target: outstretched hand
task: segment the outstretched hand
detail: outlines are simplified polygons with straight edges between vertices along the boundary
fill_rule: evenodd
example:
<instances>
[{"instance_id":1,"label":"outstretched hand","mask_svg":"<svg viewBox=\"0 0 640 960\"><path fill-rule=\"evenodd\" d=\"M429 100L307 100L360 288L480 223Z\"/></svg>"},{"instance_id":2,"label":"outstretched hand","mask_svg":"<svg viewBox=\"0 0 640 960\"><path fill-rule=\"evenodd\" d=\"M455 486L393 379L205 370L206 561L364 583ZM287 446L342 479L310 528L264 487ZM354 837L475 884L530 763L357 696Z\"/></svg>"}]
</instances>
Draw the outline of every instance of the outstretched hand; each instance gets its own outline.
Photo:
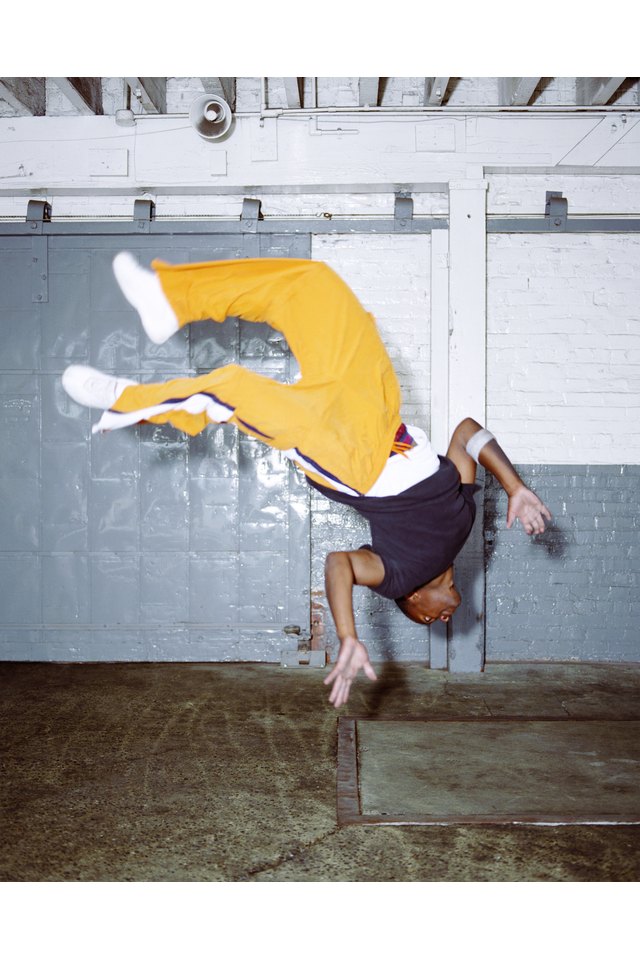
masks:
<instances>
[{"instance_id":1,"label":"outstretched hand","mask_svg":"<svg viewBox=\"0 0 640 960\"><path fill-rule=\"evenodd\" d=\"M545 529L545 518L550 521L552 517L549 510L533 491L522 484L509 498L507 517L507 528L510 528L517 518L520 522L528 535L543 533Z\"/></svg>"},{"instance_id":2,"label":"outstretched hand","mask_svg":"<svg viewBox=\"0 0 640 960\"><path fill-rule=\"evenodd\" d=\"M332 689L328 701L337 709L346 703L348 699L352 682L361 669L370 680L375 681L377 676L371 664L367 650L363 643L354 637L346 637L341 643L340 651L335 665L324 681L325 685L332 684Z\"/></svg>"}]
</instances>

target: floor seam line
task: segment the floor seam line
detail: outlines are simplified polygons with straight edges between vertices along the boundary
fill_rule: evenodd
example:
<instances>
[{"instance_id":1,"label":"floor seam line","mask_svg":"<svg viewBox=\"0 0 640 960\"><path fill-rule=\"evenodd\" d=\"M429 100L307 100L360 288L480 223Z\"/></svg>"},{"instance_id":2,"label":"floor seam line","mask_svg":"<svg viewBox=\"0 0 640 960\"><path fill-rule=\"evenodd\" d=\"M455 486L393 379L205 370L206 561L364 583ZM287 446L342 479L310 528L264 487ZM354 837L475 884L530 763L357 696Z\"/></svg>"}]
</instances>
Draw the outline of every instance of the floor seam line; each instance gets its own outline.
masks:
<instances>
[{"instance_id":1,"label":"floor seam line","mask_svg":"<svg viewBox=\"0 0 640 960\"><path fill-rule=\"evenodd\" d=\"M309 842L299 844L287 852L283 854L276 860L270 863L262 864L248 870L239 877L234 877L233 880L237 881L241 881L248 877L253 878L257 875L264 872L275 869L293 860L301 853L306 852L316 846L316 845L340 832L341 827L338 825L331 830Z\"/></svg>"}]
</instances>

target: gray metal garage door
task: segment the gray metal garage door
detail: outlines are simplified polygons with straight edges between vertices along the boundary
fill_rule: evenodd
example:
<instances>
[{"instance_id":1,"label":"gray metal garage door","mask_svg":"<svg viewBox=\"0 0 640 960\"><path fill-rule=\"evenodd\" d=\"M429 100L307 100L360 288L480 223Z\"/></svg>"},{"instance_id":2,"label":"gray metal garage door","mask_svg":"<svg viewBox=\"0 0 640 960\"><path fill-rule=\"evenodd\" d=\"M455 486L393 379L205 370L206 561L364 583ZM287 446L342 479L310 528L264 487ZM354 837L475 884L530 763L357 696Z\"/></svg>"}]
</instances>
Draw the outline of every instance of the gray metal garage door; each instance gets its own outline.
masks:
<instances>
[{"instance_id":1,"label":"gray metal garage door","mask_svg":"<svg viewBox=\"0 0 640 960\"><path fill-rule=\"evenodd\" d=\"M55 660L279 660L284 624L309 625L309 499L306 485L283 457L229 426L215 426L192 440L167 426L146 425L93 437L90 430L100 413L76 406L61 389L60 374L69 363L85 363L145 381L197 374L234 361L279 379L290 380L295 372L285 340L268 327L228 319L223 325L202 323L189 327L161 346L150 344L112 277L111 260L118 249L131 249L144 264L156 256L173 263L248 256L310 257L309 236L140 236L128 235L28 236L0 237L0 497L0 659Z\"/></svg>"}]
</instances>

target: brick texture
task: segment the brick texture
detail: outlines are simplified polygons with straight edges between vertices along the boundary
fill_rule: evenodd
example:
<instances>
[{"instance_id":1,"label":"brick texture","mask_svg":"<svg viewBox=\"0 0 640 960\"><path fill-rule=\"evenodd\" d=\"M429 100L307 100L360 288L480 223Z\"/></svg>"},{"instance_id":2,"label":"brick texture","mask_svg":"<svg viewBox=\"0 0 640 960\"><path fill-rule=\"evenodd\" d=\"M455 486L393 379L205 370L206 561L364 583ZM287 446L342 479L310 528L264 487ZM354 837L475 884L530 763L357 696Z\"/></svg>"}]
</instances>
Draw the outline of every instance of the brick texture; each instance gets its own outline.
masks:
<instances>
[{"instance_id":1,"label":"brick texture","mask_svg":"<svg viewBox=\"0 0 640 960\"><path fill-rule=\"evenodd\" d=\"M633 235L489 235L488 240L488 319L487 420L491 430L497 435L514 460L524 463L593 464L640 463L640 237Z\"/></svg>"},{"instance_id":2,"label":"brick texture","mask_svg":"<svg viewBox=\"0 0 640 960\"><path fill-rule=\"evenodd\" d=\"M313 236L312 257L327 263L347 282L361 302L375 317L383 340L396 369L403 395L402 413L405 420L429 430L430 364L430 236L399 236L382 234L363 236Z\"/></svg>"},{"instance_id":3,"label":"brick texture","mask_svg":"<svg viewBox=\"0 0 640 960\"><path fill-rule=\"evenodd\" d=\"M525 466L518 467L520 474L548 505L555 519L543 536L529 538L519 526L506 531L507 497L492 477L486 477L485 494L486 628L488 661L554 660L637 662L640 658L639 630L640 618L640 518L637 505L640 465L597 466L577 465Z\"/></svg>"}]
</instances>

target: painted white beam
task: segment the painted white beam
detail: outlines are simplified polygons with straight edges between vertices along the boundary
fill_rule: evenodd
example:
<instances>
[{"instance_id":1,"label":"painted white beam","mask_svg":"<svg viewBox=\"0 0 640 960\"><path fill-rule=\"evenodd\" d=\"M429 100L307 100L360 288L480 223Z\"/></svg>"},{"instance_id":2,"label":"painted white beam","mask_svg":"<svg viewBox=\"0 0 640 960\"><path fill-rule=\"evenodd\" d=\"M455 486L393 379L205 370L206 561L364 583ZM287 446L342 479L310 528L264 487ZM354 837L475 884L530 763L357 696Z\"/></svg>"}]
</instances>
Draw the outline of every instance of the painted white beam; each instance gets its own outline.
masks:
<instances>
[{"instance_id":1,"label":"painted white beam","mask_svg":"<svg viewBox=\"0 0 640 960\"><path fill-rule=\"evenodd\" d=\"M44 116L46 112L46 82L44 78L2 77L0 81L0 97L7 101L16 110L26 109L32 116Z\"/></svg>"},{"instance_id":2,"label":"painted white beam","mask_svg":"<svg viewBox=\"0 0 640 960\"><path fill-rule=\"evenodd\" d=\"M51 79L77 110L84 115L99 115L103 114L101 78L85 77L78 78L68 77L53 77Z\"/></svg>"},{"instance_id":3,"label":"painted white beam","mask_svg":"<svg viewBox=\"0 0 640 960\"><path fill-rule=\"evenodd\" d=\"M430 357L430 438L436 453L446 455L449 441L449 262L448 254L449 236L448 230L434 230L431 235L430 298L431 302ZM448 664L447 625L437 621L429 628L430 646L430 669L446 669Z\"/></svg>"},{"instance_id":4,"label":"painted white beam","mask_svg":"<svg viewBox=\"0 0 640 960\"><path fill-rule=\"evenodd\" d=\"M487 329L486 296L486 203L488 180L468 176L465 180L450 182L449 255L449 427L450 433L463 418L470 416L485 425L486 421L486 351ZM450 672L478 672L484 668L484 580L482 523L483 518L482 501L480 496L476 499L477 519L469 539L455 563L456 583L463 597L462 604L449 625L448 665Z\"/></svg>"},{"instance_id":5,"label":"painted white beam","mask_svg":"<svg viewBox=\"0 0 640 960\"><path fill-rule=\"evenodd\" d=\"M431 237L431 334L430 339L431 347L430 370L431 392L430 428L430 438L437 453L442 455L446 453L450 437L449 424L449 231L444 230L433 230Z\"/></svg>"},{"instance_id":6,"label":"painted white beam","mask_svg":"<svg viewBox=\"0 0 640 960\"><path fill-rule=\"evenodd\" d=\"M540 77L506 77L500 79L500 104L510 106L524 106L529 104L535 90L541 79Z\"/></svg>"},{"instance_id":7,"label":"painted white beam","mask_svg":"<svg viewBox=\"0 0 640 960\"><path fill-rule=\"evenodd\" d=\"M578 105L595 106L605 105L624 81L626 77L615 77L613 78L577 78L576 93L576 100Z\"/></svg>"},{"instance_id":8,"label":"painted white beam","mask_svg":"<svg viewBox=\"0 0 640 960\"><path fill-rule=\"evenodd\" d=\"M425 78L425 90L424 101L425 105L433 105L438 106L442 104L445 96L450 77L437 77L433 78Z\"/></svg>"},{"instance_id":9,"label":"painted white beam","mask_svg":"<svg viewBox=\"0 0 640 960\"><path fill-rule=\"evenodd\" d=\"M349 118L348 127L358 133L347 137L339 130L347 123L337 118L317 125L274 120L277 130L277 162L267 163L254 157L251 146L256 117L238 117L233 134L222 143L203 141L188 123L168 123L166 117L152 116L128 128L118 126L113 118L102 116L0 118L1 165L0 194L33 194L33 190L82 192L152 190L168 194L244 194L248 184L270 191L331 192L341 191L397 192L397 183L410 192L439 192L444 184L464 178L470 163L497 171L507 167L526 174L588 173L594 163L607 166L607 174L637 174L640 170L640 114L612 111L604 118L581 112L559 117L500 116L447 119L449 123L463 126L463 136L456 135L456 153L442 152L436 139L433 149L415 149L425 120L408 117L401 123L385 119ZM94 150L129 149L128 173L111 182L102 177L98 188L90 172Z\"/></svg>"},{"instance_id":10,"label":"painted white beam","mask_svg":"<svg viewBox=\"0 0 640 960\"><path fill-rule=\"evenodd\" d=\"M166 91L166 78L153 78L127 77L125 78L131 89L133 94L140 102L146 113L153 113L166 114L167 110Z\"/></svg>"},{"instance_id":11,"label":"painted white beam","mask_svg":"<svg viewBox=\"0 0 640 960\"><path fill-rule=\"evenodd\" d=\"M303 106L301 91L303 88L303 78L293 77L284 77L283 81L288 108L293 109L299 109Z\"/></svg>"},{"instance_id":12,"label":"painted white beam","mask_svg":"<svg viewBox=\"0 0 640 960\"><path fill-rule=\"evenodd\" d=\"M361 107L368 106L378 106L379 77L359 77L359 104Z\"/></svg>"},{"instance_id":13,"label":"painted white beam","mask_svg":"<svg viewBox=\"0 0 640 960\"><path fill-rule=\"evenodd\" d=\"M220 83L223 98L229 105L232 111L235 111L236 103L236 77L219 77L218 79Z\"/></svg>"},{"instance_id":14,"label":"painted white beam","mask_svg":"<svg viewBox=\"0 0 640 960\"><path fill-rule=\"evenodd\" d=\"M486 200L488 181L478 178L450 182L449 281L450 317L449 402L449 434L464 417L470 416L483 424L486 412Z\"/></svg>"}]
</instances>

